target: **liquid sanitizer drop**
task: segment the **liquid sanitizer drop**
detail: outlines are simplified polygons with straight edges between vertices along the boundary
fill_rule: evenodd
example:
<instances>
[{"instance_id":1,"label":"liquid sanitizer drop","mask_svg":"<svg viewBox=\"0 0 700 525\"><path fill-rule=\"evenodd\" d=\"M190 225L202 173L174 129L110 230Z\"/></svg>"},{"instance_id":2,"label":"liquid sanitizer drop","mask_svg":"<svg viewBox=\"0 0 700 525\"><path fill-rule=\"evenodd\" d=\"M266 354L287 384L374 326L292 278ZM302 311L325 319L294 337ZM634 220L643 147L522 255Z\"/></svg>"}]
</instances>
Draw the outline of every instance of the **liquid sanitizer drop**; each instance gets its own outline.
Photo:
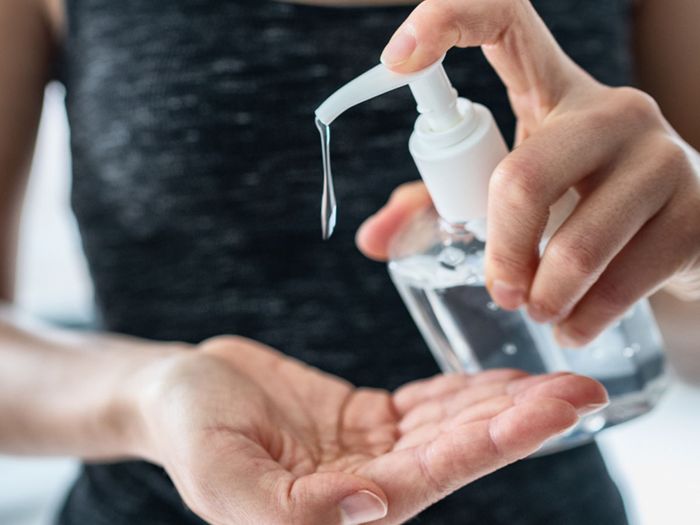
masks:
<instances>
[{"instance_id":1,"label":"liquid sanitizer drop","mask_svg":"<svg viewBox=\"0 0 700 525\"><path fill-rule=\"evenodd\" d=\"M539 453L552 452L587 442L602 429L631 419L652 410L667 383L662 340L648 303L641 300L615 325L604 332L593 342L581 349L562 348L556 343L551 326L532 321L523 309L512 311L502 310L490 298L484 279L484 248L487 241L486 212L489 179L496 166L509 152L488 108L459 97L447 77L441 60L421 71L410 74L396 74L380 64L338 90L316 110L317 125L321 131L324 150L324 203L322 216L324 237L330 235L335 219L335 203L330 176L329 125L344 111L371 98L403 86L409 86L416 100L419 116L409 142L409 150L433 200L434 208L416 216L394 239L390 248L389 273L426 342L443 371L472 373L491 368L518 368L534 374L558 371L570 371L597 379L607 387L611 403L603 411L584 417L575 428L547 443ZM542 246L576 206L578 197L572 189L552 209Z\"/></svg>"}]
</instances>

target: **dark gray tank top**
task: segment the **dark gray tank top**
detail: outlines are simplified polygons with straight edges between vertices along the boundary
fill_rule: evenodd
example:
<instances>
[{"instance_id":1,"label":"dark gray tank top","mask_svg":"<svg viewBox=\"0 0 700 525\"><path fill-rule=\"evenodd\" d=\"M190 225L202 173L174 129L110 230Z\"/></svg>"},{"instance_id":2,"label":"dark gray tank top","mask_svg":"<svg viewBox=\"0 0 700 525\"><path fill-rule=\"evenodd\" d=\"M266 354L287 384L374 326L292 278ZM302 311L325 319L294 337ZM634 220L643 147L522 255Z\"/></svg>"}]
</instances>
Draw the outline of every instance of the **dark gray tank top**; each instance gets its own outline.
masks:
<instances>
[{"instance_id":1,"label":"dark gray tank top","mask_svg":"<svg viewBox=\"0 0 700 525\"><path fill-rule=\"evenodd\" d=\"M196 342L224 332L249 336L357 384L392 389L405 382L439 372L382 266L364 259L357 251L352 238L361 221L379 208L395 186L418 177L406 145L416 113L408 91L392 93L352 110L333 125L333 158L340 204L339 225L330 243L320 240L319 205L321 182L319 143L312 110L335 89L377 63L380 50L411 8L331 8L300 6L260 0L67 0L68 30L60 73L66 87L73 159L73 204L95 286L102 328L152 339ZM620 501L594 445L554 457L524 462L469 487L426 513L423 523L558 523L625 523ZM164 472L150 465L136 462L86 466L61 515L62 524L199 523L184 507ZM628 0L542 0L534 3L566 51L598 79L615 85L629 82ZM478 50L453 50L445 61L448 74L462 95L491 107L506 137L511 138L514 122L503 87Z\"/></svg>"}]
</instances>

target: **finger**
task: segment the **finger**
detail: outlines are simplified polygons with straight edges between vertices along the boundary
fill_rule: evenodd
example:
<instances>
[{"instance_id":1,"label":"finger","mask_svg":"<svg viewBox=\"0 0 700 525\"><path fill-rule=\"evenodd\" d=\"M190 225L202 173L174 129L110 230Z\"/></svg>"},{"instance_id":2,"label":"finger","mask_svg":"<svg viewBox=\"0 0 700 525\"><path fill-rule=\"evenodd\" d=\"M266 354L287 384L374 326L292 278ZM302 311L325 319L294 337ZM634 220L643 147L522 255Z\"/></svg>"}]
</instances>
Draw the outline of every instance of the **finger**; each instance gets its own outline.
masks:
<instances>
[{"instance_id":1,"label":"finger","mask_svg":"<svg viewBox=\"0 0 700 525\"><path fill-rule=\"evenodd\" d=\"M396 425L398 418L391 394L384 390L378 390L366 388L360 388L355 390L351 396L346 399L342 413L342 417L339 422L332 416L328 419L334 428L326 428L330 436L339 432L343 433L343 447L346 452L357 452L363 454L379 454L390 450L398 437Z\"/></svg>"},{"instance_id":2,"label":"finger","mask_svg":"<svg viewBox=\"0 0 700 525\"><path fill-rule=\"evenodd\" d=\"M560 344L565 347L577 347L592 341L604 328L621 316L636 302L659 288L670 277L683 269L696 252L700 237L698 212L700 203L684 203L676 199L668 204L665 209L645 226L611 263L599 279L578 304L569 317L558 325L555 332ZM688 210L692 210L696 217L688 217ZM687 192L692 196L697 192ZM695 197L687 197L690 201Z\"/></svg>"},{"instance_id":3,"label":"finger","mask_svg":"<svg viewBox=\"0 0 700 525\"><path fill-rule=\"evenodd\" d=\"M382 486L392 504L388 516L391 522L399 522L412 516L422 509L478 478L534 452L548 439L566 430L576 423L578 419L575 409L567 402L557 399L539 399L535 401L527 401L508 409L489 420L468 423L441 434L432 441L416 447L400 450L376 459L360 470L361 475L369 477Z\"/></svg>"},{"instance_id":4,"label":"finger","mask_svg":"<svg viewBox=\"0 0 700 525\"><path fill-rule=\"evenodd\" d=\"M404 434L410 433L423 426L454 420L454 418L469 418L472 410L477 414L481 413L482 405L490 400L504 395L511 396L515 401L537 397L554 397L565 400L582 412L594 410L607 403L607 395L603 387L596 381L586 377L577 376L567 372L525 377L502 383L485 385L481 388L468 388L441 399L420 404L399 423L399 430Z\"/></svg>"},{"instance_id":5,"label":"finger","mask_svg":"<svg viewBox=\"0 0 700 525\"><path fill-rule=\"evenodd\" d=\"M565 401L574 407L580 415L599 409L609 403L608 395L602 384L591 378L583 376L568 374L563 374L532 386L513 395L514 404L518 404L529 401L533 401L539 398L555 398Z\"/></svg>"},{"instance_id":6,"label":"finger","mask_svg":"<svg viewBox=\"0 0 700 525\"><path fill-rule=\"evenodd\" d=\"M507 382L499 382L467 387L443 398L427 401L420 404L406 414L399 423L399 429L402 433L406 433L426 423L443 420L452 416L467 407L483 400L505 394L507 390Z\"/></svg>"},{"instance_id":7,"label":"finger","mask_svg":"<svg viewBox=\"0 0 700 525\"><path fill-rule=\"evenodd\" d=\"M548 376L534 376L525 380L514 382L530 385L523 388L508 388L508 394L484 400L463 410L442 424L443 428L448 431L461 424L479 420L492 418L510 406L519 404L541 398L551 398L564 400L573 406L580 416L600 409L609 403L607 392L599 382L591 378L565 373ZM536 383L528 380L537 378L543 379Z\"/></svg>"},{"instance_id":8,"label":"finger","mask_svg":"<svg viewBox=\"0 0 700 525\"><path fill-rule=\"evenodd\" d=\"M433 482L437 493L449 493L480 477L535 452L548 439L566 430L576 423L578 418L573 408L566 402L555 399L541 399L511 407L489 420L470 423L454 428L448 433L443 434L433 442L418 448L416 454ZM470 445L465 445L465 440L471 440Z\"/></svg>"},{"instance_id":9,"label":"finger","mask_svg":"<svg viewBox=\"0 0 700 525\"><path fill-rule=\"evenodd\" d=\"M485 400L505 394L513 395L542 382L548 381L561 375L571 375L567 372L534 376L530 376L525 372L513 369L495 369L464 377L469 379L460 385L457 380L458 376L446 376L447 378L454 377L449 388L441 392L439 388L439 381L425 384L434 395L426 396L421 399L404 412L399 423L399 430L405 433L425 424L446 419L472 405L478 404Z\"/></svg>"},{"instance_id":10,"label":"finger","mask_svg":"<svg viewBox=\"0 0 700 525\"><path fill-rule=\"evenodd\" d=\"M356 243L361 252L367 257L377 260L387 260L389 243L396 234L400 231L401 227L417 213L431 206L431 199L423 183L417 181L400 185L392 194L386 205L374 215L367 219L361 226L356 235Z\"/></svg>"},{"instance_id":11,"label":"finger","mask_svg":"<svg viewBox=\"0 0 700 525\"><path fill-rule=\"evenodd\" d=\"M545 375L535 375L527 377L524 377L510 383L507 387L507 392L511 395L515 395L527 389L546 381L556 378L568 375L571 375L571 372L561 371Z\"/></svg>"},{"instance_id":12,"label":"finger","mask_svg":"<svg viewBox=\"0 0 700 525\"><path fill-rule=\"evenodd\" d=\"M526 372L514 369L495 369L485 371L475 375L467 374L441 374L428 379L418 380L405 385L397 390L394 395L394 404L399 415L403 415L420 404L425 402L439 399L471 385L509 381L513 379L528 376Z\"/></svg>"},{"instance_id":13,"label":"finger","mask_svg":"<svg viewBox=\"0 0 700 525\"><path fill-rule=\"evenodd\" d=\"M385 517L388 511L387 497L378 485L366 479L350 474L334 472L330 473L314 473L296 480L288 493L289 518L280 523L338 524L343 525L353 525L371 522ZM268 523L266 520L257 523Z\"/></svg>"},{"instance_id":14,"label":"finger","mask_svg":"<svg viewBox=\"0 0 700 525\"><path fill-rule=\"evenodd\" d=\"M427 422L403 434L396 443L395 450L400 450L417 446L426 443L435 439L442 433L451 431L451 428L471 422L489 419L509 408L515 404L512 396L507 394L489 398L481 401L467 408L450 418L443 420L436 419Z\"/></svg>"},{"instance_id":15,"label":"finger","mask_svg":"<svg viewBox=\"0 0 700 525\"><path fill-rule=\"evenodd\" d=\"M452 374L437 375L430 378L414 381L399 388L394 394L393 398L395 407L398 414L402 416L419 404L431 400L444 396L468 386L474 377L469 374L452 373Z\"/></svg>"},{"instance_id":16,"label":"finger","mask_svg":"<svg viewBox=\"0 0 700 525\"><path fill-rule=\"evenodd\" d=\"M487 286L495 302L505 309L515 309L524 304L539 262L539 243L550 213L550 209L567 190L604 165L608 164L619 153L618 125L612 125L603 132L591 134L590 129L596 129L596 117L589 114L579 114L572 116L555 118L526 140L498 165L489 183L488 209L489 239L486 245L485 274Z\"/></svg>"},{"instance_id":17,"label":"finger","mask_svg":"<svg viewBox=\"0 0 700 525\"><path fill-rule=\"evenodd\" d=\"M533 376L515 381L508 386L506 394L485 399L463 409L453 416L446 419L429 421L409 431L400 438L396 445L397 450L427 442L443 432L450 432L453 428L468 423L492 418L514 405L540 398L553 398L565 400L574 407L580 416L601 409L609 403L607 393L600 383L592 379L567 373L543 376Z\"/></svg>"},{"instance_id":18,"label":"finger","mask_svg":"<svg viewBox=\"0 0 700 525\"><path fill-rule=\"evenodd\" d=\"M565 90L576 67L561 50L548 30L529 2L506 0L424 0L411 14L393 36L382 55L382 61L396 71L406 73L424 68L437 60L452 47L485 46L484 51L511 93L517 96L531 96L536 106L544 110L553 106Z\"/></svg>"},{"instance_id":19,"label":"finger","mask_svg":"<svg viewBox=\"0 0 700 525\"><path fill-rule=\"evenodd\" d=\"M528 312L531 318L539 322L556 322L567 317L576 304L597 280L611 261L637 233L651 217L655 216L676 190L672 176L660 180L659 175L666 161L661 154L642 159L636 154L632 158L617 165L592 192L581 200L572 214L549 241L538 266L528 298Z\"/></svg>"},{"instance_id":20,"label":"finger","mask_svg":"<svg viewBox=\"0 0 700 525\"><path fill-rule=\"evenodd\" d=\"M222 436L214 435L207 446L220 453L207 455L209 462L200 464L191 471L188 479L184 480L176 475L174 481L194 512L211 523L224 525L244 523L263 523L274 525L297 523L346 525L363 523L380 519L386 515L388 506L386 494L375 482L357 475L337 472L313 473L297 477L281 467L261 446L241 435L224 432Z\"/></svg>"}]
</instances>

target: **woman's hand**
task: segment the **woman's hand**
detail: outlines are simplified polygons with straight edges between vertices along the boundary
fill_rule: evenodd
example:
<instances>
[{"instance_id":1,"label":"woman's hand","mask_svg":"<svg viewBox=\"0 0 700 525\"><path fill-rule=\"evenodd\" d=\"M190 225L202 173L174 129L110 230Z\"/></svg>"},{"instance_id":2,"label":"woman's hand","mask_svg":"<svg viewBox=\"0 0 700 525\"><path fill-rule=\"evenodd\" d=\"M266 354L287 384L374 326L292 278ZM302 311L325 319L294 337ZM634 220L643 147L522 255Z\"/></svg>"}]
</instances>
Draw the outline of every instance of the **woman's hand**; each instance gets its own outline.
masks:
<instances>
[{"instance_id":1,"label":"woman's hand","mask_svg":"<svg viewBox=\"0 0 700 525\"><path fill-rule=\"evenodd\" d=\"M344 381L311 368L250 340L225 336L203 343L198 351L188 351L157 360L132 376L129 390L138 407L139 423L132 434L134 453L164 466L190 509L212 524L325 525L373 522L400 523L469 482L535 451L544 441L575 424L580 414L599 408L608 401L603 387L591 379L568 374L532 376L513 370L496 370L473 376L452 375L411 383L392 394L382 390L358 389Z\"/></svg>"},{"instance_id":2,"label":"woman's hand","mask_svg":"<svg viewBox=\"0 0 700 525\"><path fill-rule=\"evenodd\" d=\"M503 308L514 309L526 304L533 320L555 323L558 338L566 347L586 344L637 301L670 281L692 282L700 272L700 157L669 125L650 96L631 88L612 88L596 82L564 54L527 0L424 0L398 30L383 53L383 61L395 71L410 72L434 62L451 47L479 46L506 85L518 122L516 148L497 168L491 178L488 213L489 235L486 252L486 282L493 299ZM385 258L388 240L415 208L424 206L428 198L421 186L413 186L397 194L382 211L367 221L358 235L358 246L367 254L376 258ZM550 241L542 256L538 247L551 206L572 186L582 196L579 205Z\"/></svg>"}]
</instances>

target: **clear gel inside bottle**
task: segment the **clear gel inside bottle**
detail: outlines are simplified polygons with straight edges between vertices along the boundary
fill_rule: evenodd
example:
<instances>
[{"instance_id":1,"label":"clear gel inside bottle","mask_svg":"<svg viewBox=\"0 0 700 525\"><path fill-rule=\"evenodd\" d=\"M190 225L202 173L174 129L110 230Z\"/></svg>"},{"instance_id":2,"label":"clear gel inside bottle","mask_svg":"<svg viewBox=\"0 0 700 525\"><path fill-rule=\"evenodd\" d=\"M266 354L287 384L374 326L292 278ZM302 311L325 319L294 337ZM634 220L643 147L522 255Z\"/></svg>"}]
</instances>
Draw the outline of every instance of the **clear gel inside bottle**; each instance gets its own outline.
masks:
<instances>
[{"instance_id":1,"label":"clear gel inside bottle","mask_svg":"<svg viewBox=\"0 0 700 525\"><path fill-rule=\"evenodd\" d=\"M551 326L533 322L523 310L515 311L501 310L491 299L484 282L484 242L480 238L486 226L481 220L468 224L450 224L439 218L433 209L413 220L394 240L390 249L389 272L410 312L441 368L446 372L473 372L493 368L518 368L534 374L566 370L596 378L607 388L611 402L605 410L583 418L576 428L548 443L541 451L549 452L566 448L585 442L601 429L631 419L648 411L653 407L665 388L666 380L662 340L647 302L640 301L617 323L583 349L563 349L555 342Z\"/></svg>"}]
</instances>

